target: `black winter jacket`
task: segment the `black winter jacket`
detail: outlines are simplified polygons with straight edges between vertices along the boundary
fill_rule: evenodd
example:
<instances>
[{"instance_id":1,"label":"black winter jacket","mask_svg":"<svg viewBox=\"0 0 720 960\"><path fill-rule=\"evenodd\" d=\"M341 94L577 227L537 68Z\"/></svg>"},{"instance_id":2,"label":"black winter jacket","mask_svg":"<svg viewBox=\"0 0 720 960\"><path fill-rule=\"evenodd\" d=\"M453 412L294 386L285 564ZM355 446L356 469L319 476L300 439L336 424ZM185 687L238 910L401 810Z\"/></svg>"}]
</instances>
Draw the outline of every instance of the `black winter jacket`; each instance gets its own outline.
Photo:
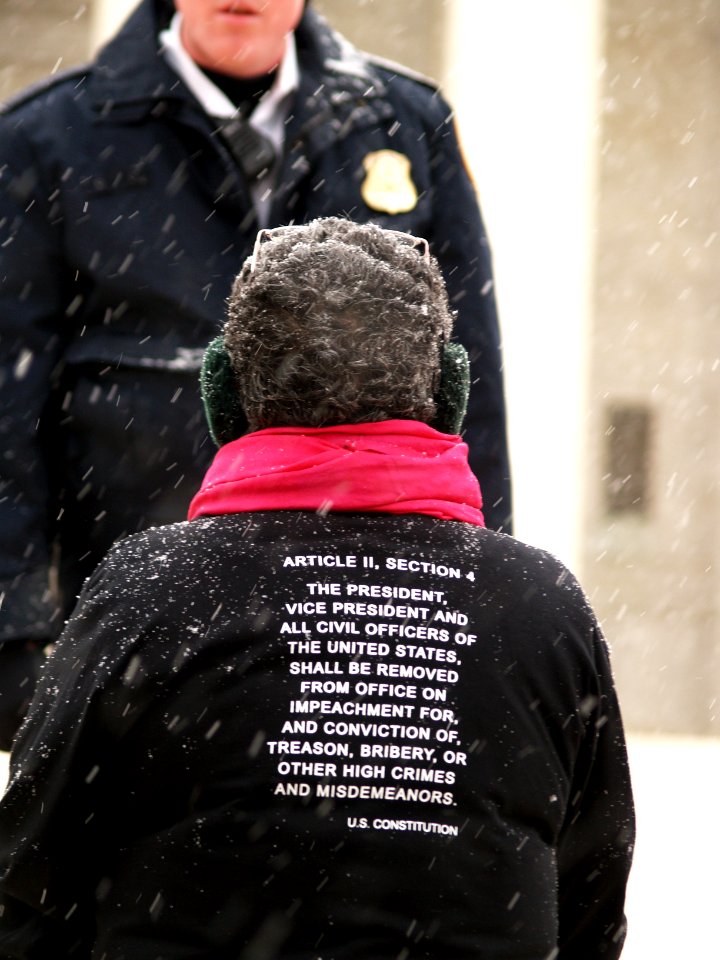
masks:
<instances>
[{"instance_id":1,"label":"black winter jacket","mask_svg":"<svg viewBox=\"0 0 720 960\"><path fill-rule=\"evenodd\" d=\"M91 65L53 79L7 106L0 117L0 514L0 639L55 637L84 580L115 539L148 526L181 520L212 455L196 382L203 348L219 332L231 283L251 248L258 226L239 167L212 122L158 52L158 34L171 3L144 0L126 26ZM308 10L296 34L302 82L287 130L286 146L269 225L341 214L427 237L446 277L452 305L459 311L456 333L472 354L474 383L467 428L473 470L482 482L489 525L497 527L508 519L510 501L498 330L488 248L474 193L461 159L448 106L433 88L395 69L375 63L339 40L316 14ZM361 198L365 156L387 148L408 156L419 198L413 211L392 216L370 209ZM53 560L59 564L60 611L48 588L48 567Z\"/></svg>"},{"instance_id":2,"label":"black winter jacket","mask_svg":"<svg viewBox=\"0 0 720 960\"><path fill-rule=\"evenodd\" d=\"M504 536L462 523L427 518L287 511L214 517L142 532L115 547L87 584L78 609L52 654L13 751L11 784L0 808L0 957L42 960L251 960L479 960L612 960L620 955L624 935L623 901L633 835L633 812L623 734L605 643L576 581L553 557Z\"/></svg>"}]
</instances>

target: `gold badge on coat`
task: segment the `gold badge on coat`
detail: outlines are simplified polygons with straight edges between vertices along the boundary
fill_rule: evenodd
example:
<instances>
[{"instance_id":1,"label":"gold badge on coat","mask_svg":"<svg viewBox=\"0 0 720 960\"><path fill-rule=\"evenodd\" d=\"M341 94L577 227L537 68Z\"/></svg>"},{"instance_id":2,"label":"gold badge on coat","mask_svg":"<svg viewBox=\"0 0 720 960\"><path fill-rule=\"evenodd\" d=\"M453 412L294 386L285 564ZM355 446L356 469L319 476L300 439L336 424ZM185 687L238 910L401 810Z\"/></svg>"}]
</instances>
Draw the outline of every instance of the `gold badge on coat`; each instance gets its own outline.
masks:
<instances>
[{"instance_id":1,"label":"gold badge on coat","mask_svg":"<svg viewBox=\"0 0 720 960\"><path fill-rule=\"evenodd\" d=\"M366 154L363 163L366 175L361 187L361 195L364 201L371 209L393 215L408 212L414 209L418 201L418 192L411 176L411 163L408 157L394 150L384 149Z\"/></svg>"}]
</instances>

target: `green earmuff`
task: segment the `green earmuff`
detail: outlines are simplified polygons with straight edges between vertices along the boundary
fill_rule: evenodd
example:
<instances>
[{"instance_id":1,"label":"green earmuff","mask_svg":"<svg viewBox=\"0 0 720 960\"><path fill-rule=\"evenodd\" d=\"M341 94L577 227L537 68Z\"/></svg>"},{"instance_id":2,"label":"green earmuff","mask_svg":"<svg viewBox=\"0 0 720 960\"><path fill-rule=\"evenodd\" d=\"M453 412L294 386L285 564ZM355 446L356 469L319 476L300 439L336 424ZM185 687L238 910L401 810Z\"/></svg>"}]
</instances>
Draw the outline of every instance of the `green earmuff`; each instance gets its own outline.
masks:
<instances>
[{"instance_id":1,"label":"green earmuff","mask_svg":"<svg viewBox=\"0 0 720 960\"><path fill-rule=\"evenodd\" d=\"M444 343L441 353L441 364L439 384L433 399L436 405L436 415L431 425L440 432L450 434L459 434L466 413L470 387L470 367L468 353L460 343Z\"/></svg>"},{"instance_id":2,"label":"green earmuff","mask_svg":"<svg viewBox=\"0 0 720 960\"><path fill-rule=\"evenodd\" d=\"M214 339L205 350L200 375L201 394L210 433L215 444L219 447L241 436L247 429L247 422L236 387L234 374L222 335ZM442 348L439 385L435 395L436 415L431 425L441 433L459 434L466 411L470 385L469 357L463 346L457 343L445 343Z\"/></svg>"},{"instance_id":3,"label":"green earmuff","mask_svg":"<svg viewBox=\"0 0 720 960\"><path fill-rule=\"evenodd\" d=\"M225 345L223 336L221 335L211 341L204 353L200 376L200 389L209 431L214 442L219 447L241 436L247 429L247 422L235 384L235 377Z\"/></svg>"}]
</instances>

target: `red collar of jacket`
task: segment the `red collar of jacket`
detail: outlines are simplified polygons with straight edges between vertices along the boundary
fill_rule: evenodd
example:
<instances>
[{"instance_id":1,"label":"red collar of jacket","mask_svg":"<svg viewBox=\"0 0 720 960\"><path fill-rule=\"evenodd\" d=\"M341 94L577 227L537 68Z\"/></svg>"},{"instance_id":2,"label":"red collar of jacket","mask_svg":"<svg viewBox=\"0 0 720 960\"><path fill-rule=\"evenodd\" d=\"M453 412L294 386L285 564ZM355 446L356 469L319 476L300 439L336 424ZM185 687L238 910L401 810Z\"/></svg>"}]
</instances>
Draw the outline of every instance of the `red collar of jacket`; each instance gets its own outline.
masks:
<instances>
[{"instance_id":1,"label":"red collar of jacket","mask_svg":"<svg viewBox=\"0 0 720 960\"><path fill-rule=\"evenodd\" d=\"M378 512L397 514L420 514L484 526L480 485L467 464L467 445L457 436L440 433L424 423L411 420L391 420L379 422L315 428L285 427L264 429L246 435L221 447L189 508L188 518L239 512L283 510Z\"/></svg>"}]
</instances>

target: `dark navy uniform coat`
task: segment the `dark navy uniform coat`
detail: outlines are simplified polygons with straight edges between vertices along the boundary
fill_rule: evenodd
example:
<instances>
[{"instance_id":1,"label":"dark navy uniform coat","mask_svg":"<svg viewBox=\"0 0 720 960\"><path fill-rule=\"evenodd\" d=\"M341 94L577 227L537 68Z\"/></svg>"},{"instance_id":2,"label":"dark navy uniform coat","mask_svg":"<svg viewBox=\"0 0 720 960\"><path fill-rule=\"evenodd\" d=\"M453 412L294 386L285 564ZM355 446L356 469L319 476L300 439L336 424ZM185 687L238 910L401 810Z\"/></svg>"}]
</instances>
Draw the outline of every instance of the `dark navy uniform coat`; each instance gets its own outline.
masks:
<instances>
[{"instance_id":1,"label":"dark navy uniform coat","mask_svg":"<svg viewBox=\"0 0 720 960\"><path fill-rule=\"evenodd\" d=\"M231 282L251 249L258 227L241 170L213 123L158 51L158 33L172 11L157 0L145 0L93 64L52 80L8 105L0 119L0 428L2 487L0 502L0 637L49 639L56 635L86 576L117 537L182 518L213 453L202 411L197 382L202 349L220 330ZM473 469L481 481L489 525L506 525L510 502L499 342L488 248L474 193L461 159L449 107L429 84L364 57L337 36L310 10L296 31L301 82L287 127L285 151L271 209L271 225L340 214L429 238L443 270L453 307L458 310L457 335L472 354L474 384L467 431ZM409 158L418 200L412 210L395 215L368 207L361 196L367 154L390 149ZM59 569L60 609L48 588L48 569L53 562Z\"/></svg>"}]
</instances>

